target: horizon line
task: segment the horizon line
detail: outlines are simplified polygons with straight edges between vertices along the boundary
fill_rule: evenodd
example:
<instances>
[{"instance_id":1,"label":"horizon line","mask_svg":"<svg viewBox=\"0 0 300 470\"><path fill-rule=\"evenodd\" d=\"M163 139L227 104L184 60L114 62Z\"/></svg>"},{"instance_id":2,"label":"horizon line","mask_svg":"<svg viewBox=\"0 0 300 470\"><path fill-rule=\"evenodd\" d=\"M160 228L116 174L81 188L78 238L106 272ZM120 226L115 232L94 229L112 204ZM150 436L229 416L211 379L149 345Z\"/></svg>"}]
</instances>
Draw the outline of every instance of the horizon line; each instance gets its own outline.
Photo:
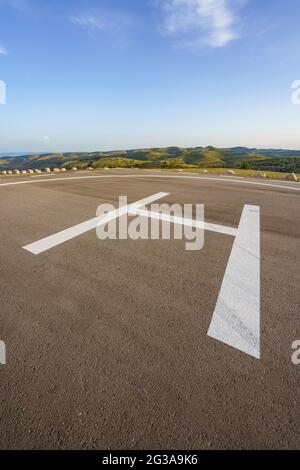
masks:
<instances>
[{"instance_id":1,"label":"horizon line","mask_svg":"<svg viewBox=\"0 0 300 470\"><path fill-rule=\"evenodd\" d=\"M243 148L251 150L264 150L285 151L300 152L299 148L272 147L257 147L241 145L237 145L226 147L210 145L201 146L201 145L188 146L172 145L166 145L164 146L135 147L125 148L116 148L109 150L71 150L63 151L59 150L55 151L51 150L45 151L13 151L0 151L0 156L3 157L7 156L11 158L18 157L26 156L36 154L56 154L79 153L110 153L120 151L147 150L152 149L175 148L183 149L192 148L213 148L221 150L229 150L239 148ZM18 154L16 155L10 155L8 154Z\"/></svg>"}]
</instances>

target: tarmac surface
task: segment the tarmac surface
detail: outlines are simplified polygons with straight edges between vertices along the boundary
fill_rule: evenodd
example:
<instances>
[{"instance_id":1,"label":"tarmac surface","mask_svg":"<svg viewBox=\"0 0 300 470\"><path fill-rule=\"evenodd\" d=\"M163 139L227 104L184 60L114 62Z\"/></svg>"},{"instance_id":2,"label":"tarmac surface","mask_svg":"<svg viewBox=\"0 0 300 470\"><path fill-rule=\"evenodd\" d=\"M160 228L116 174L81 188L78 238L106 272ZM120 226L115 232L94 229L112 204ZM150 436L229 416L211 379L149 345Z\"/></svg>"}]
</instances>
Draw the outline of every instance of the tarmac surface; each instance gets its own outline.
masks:
<instances>
[{"instance_id":1,"label":"tarmac surface","mask_svg":"<svg viewBox=\"0 0 300 470\"><path fill-rule=\"evenodd\" d=\"M0 338L6 344L6 365L0 365L0 449L300 449L300 366L292 363L292 343L300 338L300 248L300 184L228 177L215 177L184 173L129 170L111 170L49 176L0 178ZM261 222L261 358L257 359L207 335L235 238L205 230L205 244L201 251L186 251L184 240L98 240L95 229L37 255L22 249L27 245L93 218L99 205L105 203L118 204L119 195L128 195L129 204L160 192L170 193L160 203L205 204L205 221L229 227L238 227L245 204L259 206Z\"/></svg>"}]
</instances>

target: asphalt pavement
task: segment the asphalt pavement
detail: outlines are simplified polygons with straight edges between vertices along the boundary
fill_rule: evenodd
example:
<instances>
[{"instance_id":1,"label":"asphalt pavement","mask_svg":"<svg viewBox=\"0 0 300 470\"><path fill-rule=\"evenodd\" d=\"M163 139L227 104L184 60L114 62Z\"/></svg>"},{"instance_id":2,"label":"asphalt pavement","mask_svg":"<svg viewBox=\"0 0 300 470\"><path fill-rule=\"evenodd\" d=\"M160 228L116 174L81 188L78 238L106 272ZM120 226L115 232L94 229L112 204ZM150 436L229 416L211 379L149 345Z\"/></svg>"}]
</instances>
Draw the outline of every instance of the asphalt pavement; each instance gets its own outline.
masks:
<instances>
[{"instance_id":1,"label":"asphalt pavement","mask_svg":"<svg viewBox=\"0 0 300 470\"><path fill-rule=\"evenodd\" d=\"M300 184L231 177L215 177L186 173L128 170L112 170L37 177L4 177L0 179L0 338L6 346L6 364L0 365L0 449L292 449L300 447L300 367L292 363L292 343L300 337L299 306L300 256L299 243L300 233ZM118 206L118 196L126 195L130 204L161 192L168 193L160 203L205 204L205 222L233 229L238 229L245 204L260 209L260 358L254 357L207 334L211 323L236 237L205 229L204 247L199 251L185 251L185 240L98 240L95 229L88 231L35 255L23 247L95 218L98 205L108 203ZM246 262L241 254L240 267L245 268Z\"/></svg>"}]
</instances>

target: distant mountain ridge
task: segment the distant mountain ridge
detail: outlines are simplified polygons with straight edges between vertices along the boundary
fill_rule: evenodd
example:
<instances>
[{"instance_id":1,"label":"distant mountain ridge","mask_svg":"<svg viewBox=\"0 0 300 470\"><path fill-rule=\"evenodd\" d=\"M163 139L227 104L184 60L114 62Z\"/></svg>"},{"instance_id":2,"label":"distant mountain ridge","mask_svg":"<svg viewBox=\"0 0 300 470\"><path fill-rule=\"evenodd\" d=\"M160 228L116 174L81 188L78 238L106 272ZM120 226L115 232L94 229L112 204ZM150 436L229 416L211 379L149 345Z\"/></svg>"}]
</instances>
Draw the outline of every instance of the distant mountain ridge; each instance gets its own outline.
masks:
<instances>
[{"instance_id":1,"label":"distant mountain ridge","mask_svg":"<svg viewBox=\"0 0 300 470\"><path fill-rule=\"evenodd\" d=\"M4 157L4 158L8 157L8 158L20 156L30 155L32 153L28 152L30 153L22 152L0 152L0 158Z\"/></svg>"},{"instance_id":2,"label":"distant mountain ridge","mask_svg":"<svg viewBox=\"0 0 300 470\"><path fill-rule=\"evenodd\" d=\"M91 166L95 168L112 167L164 168L211 168L224 167L291 172L300 173L300 150L272 149L260 149L243 147L223 148L217 148L212 146L185 148L173 146L175 147L122 150L101 152L36 153L23 155L0 157L0 170L17 169L42 169L46 167L64 167L69 168L73 166L84 168Z\"/></svg>"}]
</instances>

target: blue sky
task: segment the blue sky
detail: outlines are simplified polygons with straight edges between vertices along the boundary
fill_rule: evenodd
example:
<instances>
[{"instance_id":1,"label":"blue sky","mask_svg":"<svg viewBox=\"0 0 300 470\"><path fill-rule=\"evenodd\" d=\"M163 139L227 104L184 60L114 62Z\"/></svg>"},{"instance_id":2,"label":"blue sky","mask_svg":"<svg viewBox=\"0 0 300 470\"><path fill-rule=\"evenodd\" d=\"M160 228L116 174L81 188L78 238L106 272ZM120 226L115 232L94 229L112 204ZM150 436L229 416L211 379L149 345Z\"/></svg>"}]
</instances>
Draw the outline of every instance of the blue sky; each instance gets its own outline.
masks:
<instances>
[{"instance_id":1,"label":"blue sky","mask_svg":"<svg viewBox=\"0 0 300 470\"><path fill-rule=\"evenodd\" d=\"M0 0L0 79L6 83L7 93L6 105L0 105L0 152L99 150L176 145L184 146L213 145L223 147L242 145L261 147L300 148L300 106L291 105L291 85L294 80L300 79L300 0L43 0Z\"/></svg>"}]
</instances>

